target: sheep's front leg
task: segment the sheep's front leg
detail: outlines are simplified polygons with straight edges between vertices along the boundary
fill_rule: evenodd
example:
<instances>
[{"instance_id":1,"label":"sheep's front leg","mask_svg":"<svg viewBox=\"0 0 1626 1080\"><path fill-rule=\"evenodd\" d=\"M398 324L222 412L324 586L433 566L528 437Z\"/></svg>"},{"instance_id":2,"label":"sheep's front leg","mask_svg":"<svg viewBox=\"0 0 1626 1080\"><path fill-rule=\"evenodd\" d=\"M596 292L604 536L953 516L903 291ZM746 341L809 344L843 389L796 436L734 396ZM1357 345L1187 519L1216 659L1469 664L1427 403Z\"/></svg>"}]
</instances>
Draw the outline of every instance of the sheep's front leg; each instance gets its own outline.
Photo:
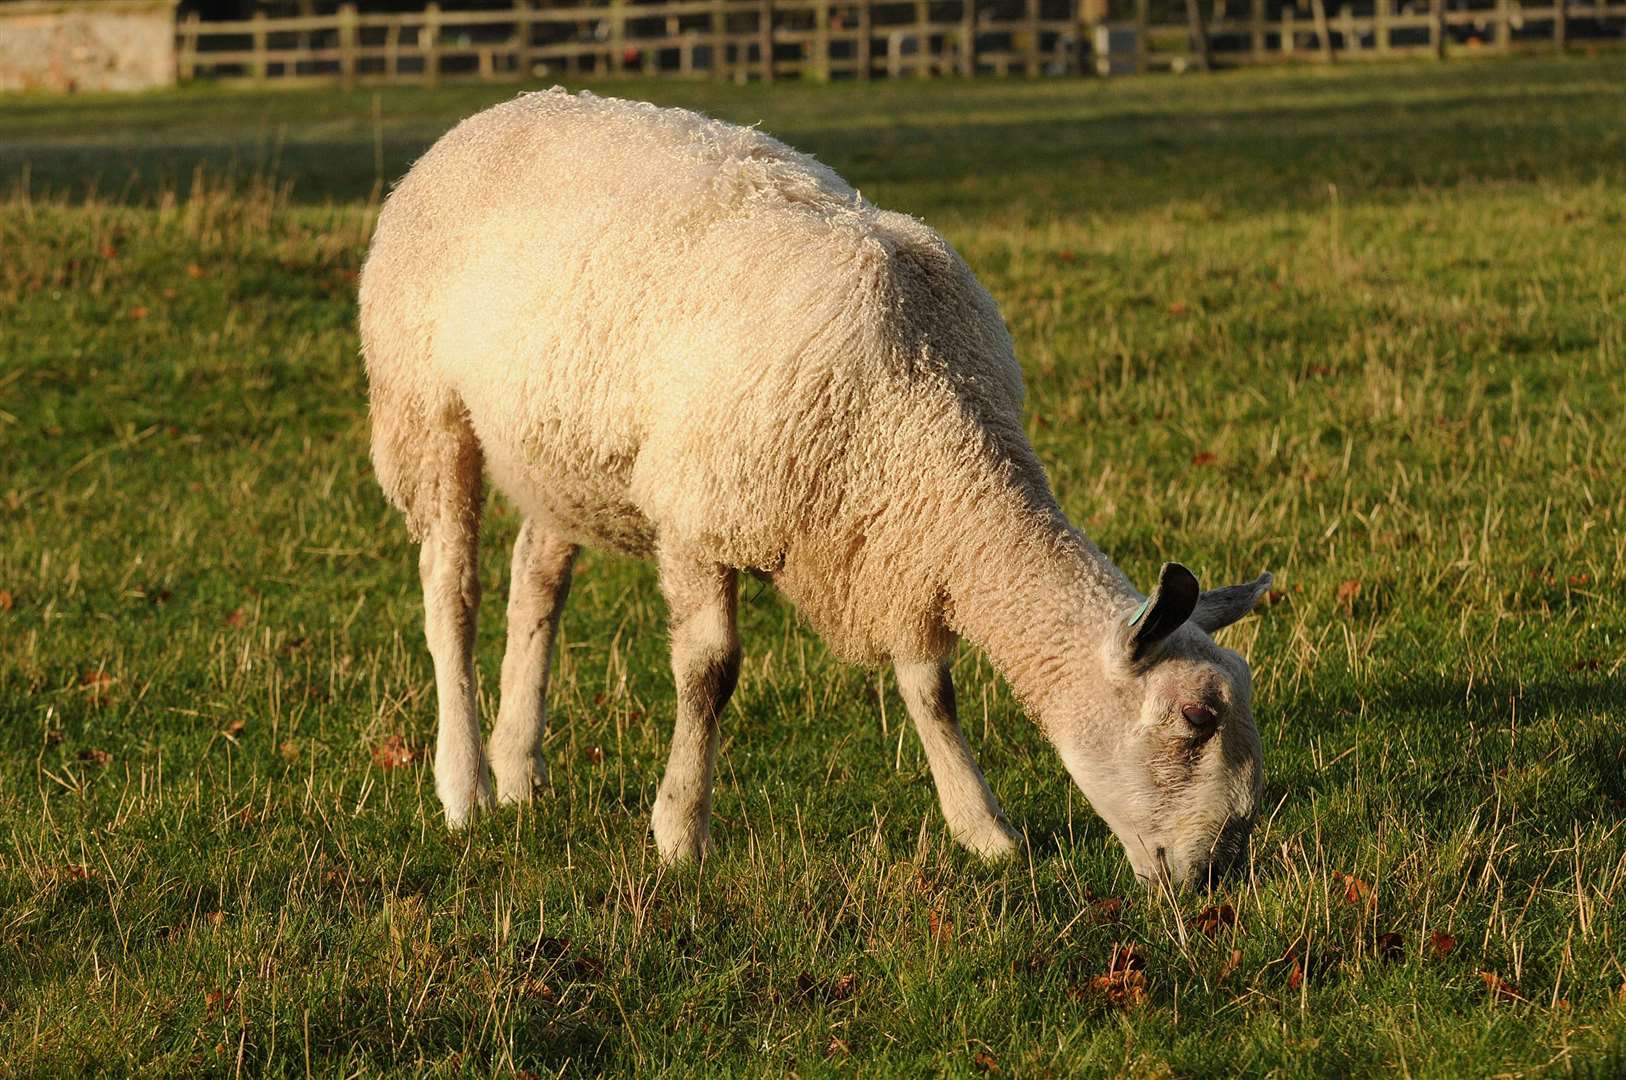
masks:
<instances>
[{"instance_id":1,"label":"sheep's front leg","mask_svg":"<svg viewBox=\"0 0 1626 1080\"><path fill-rule=\"evenodd\" d=\"M489 756L499 802L508 803L529 801L535 788L547 782L547 767L539 749L546 722L545 704L555 638L568 592L578 547L547 532L532 519L526 520L514 545L507 616L507 642L502 666L500 710L490 743Z\"/></svg>"},{"instance_id":2,"label":"sheep's front leg","mask_svg":"<svg viewBox=\"0 0 1626 1080\"><path fill-rule=\"evenodd\" d=\"M974 757L957 720L954 689L946 662L895 662L899 691L920 735L947 824L958 843L988 860L1009 858L1017 851L1020 838L1007 822Z\"/></svg>"},{"instance_id":3,"label":"sheep's front leg","mask_svg":"<svg viewBox=\"0 0 1626 1080\"><path fill-rule=\"evenodd\" d=\"M473 669L473 647L480 593L477 558L482 487L480 450L468 431L434 432L434 459L444 472L437 492L438 504L422 543L419 562L424 599L426 637L435 672L438 708L438 723L434 768L436 789L450 828L466 826L477 809L491 802L490 778L481 743Z\"/></svg>"},{"instance_id":4,"label":"sheep's front leg","mask_svg":"<svg viewBox=\"0 0 1626 1080\"><path fill-rule=\"evenodd\" d=\"M736 625L737 575L732 569L662 551L660 561L661 586L669 607L672 664L677 692L676 717L668 765L657 794L652 824L661 859L668 864L701 857L707 845L719 718L735 686L741 661Z\"/></svg>"}]
</instances>

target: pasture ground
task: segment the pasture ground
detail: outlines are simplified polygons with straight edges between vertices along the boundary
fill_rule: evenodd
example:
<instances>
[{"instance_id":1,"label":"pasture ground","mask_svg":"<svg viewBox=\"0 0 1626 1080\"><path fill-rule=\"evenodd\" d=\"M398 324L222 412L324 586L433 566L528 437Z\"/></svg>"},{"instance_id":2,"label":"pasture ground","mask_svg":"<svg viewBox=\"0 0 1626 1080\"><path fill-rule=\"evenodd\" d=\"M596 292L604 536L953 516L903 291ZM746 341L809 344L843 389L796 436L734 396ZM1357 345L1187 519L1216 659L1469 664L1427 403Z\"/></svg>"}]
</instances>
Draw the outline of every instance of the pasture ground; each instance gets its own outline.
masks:
<instances>
[{"instance_id":1,"label":"pasture ground","mask_svg":"<svg viewBox=\"0 0 1626 1080\"><path fill-rule=\"evenodd\" d=\"M1275 71L1188 79L747 87L642 83L603 88L755 122L829 161L879 201L942 227L1004 306L1030 381L1030 431L1067 511L1142 584L1173 557L1216 584L1276 571L1277 601L1225 636L1253 660L1269 784L1250 877L1215 896L1153 902L982 658L957 659L962 712L986 772L1031 849L1020 865L988 869L949 845L918 746L886 676L837 665L769 590L744 590L745 673L725 721L713 854L701 870L659 871L646 830L672 706L659 599L647 566L589 554L570 598L546 744L556 790L535 806L447 835L420 752L431 740L433 699L411 547L370 477L352 294L379 190L446 126L512 89L258 92L201 88L148 97L0 101L0 595L0 1073L549 1075L559 1073L1454 1076L1626 1071L1626 690L1626 320L1626 63L1578 59ZM494 501L485 543L482 697L493 706L512 511ZM1135 974L1108 970L1133 945Z\"/></svg>"}]
</instances>

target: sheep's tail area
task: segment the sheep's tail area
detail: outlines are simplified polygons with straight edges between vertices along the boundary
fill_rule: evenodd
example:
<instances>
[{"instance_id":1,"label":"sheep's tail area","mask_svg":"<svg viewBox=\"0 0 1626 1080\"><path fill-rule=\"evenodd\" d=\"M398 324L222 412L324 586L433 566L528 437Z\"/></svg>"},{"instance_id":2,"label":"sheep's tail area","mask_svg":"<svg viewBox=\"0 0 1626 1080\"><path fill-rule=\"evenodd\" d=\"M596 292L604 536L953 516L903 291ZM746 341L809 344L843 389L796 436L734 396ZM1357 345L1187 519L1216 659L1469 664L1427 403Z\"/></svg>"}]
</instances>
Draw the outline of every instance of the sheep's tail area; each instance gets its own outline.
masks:
<instances>
[{"instance_id":1,"label":"sheep's tail area","mask_svg":"<svg viewBox=\"0 0 1626 1080\"><path fill-rule=\"evenodd\" d=\"M386 245L376 242L361 275L359 296L361 345L368 379L371 428L371 458L375 475L387 499L403 513L410 536L420 542L436 515L441 482L457 469L456 463L437 461L446 448L448 434L468 432L466 413L454 393L439 384L430 353L432 334L423 321L424 308L408 281L402 281Z\"/></svg>"}]
</instances>

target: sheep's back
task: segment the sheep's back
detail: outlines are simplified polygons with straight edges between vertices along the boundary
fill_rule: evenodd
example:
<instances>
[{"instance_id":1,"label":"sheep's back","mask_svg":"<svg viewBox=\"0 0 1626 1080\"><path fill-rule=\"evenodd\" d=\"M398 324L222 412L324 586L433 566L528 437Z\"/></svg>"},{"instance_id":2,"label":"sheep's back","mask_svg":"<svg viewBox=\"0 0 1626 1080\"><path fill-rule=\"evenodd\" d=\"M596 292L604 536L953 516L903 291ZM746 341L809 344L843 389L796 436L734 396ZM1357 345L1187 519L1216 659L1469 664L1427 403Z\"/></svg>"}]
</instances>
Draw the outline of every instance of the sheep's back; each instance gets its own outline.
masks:
<instances>
[{"instance_id":1,"label":"sheep's back","mask_svg":"<svg viewBox=\"0 0 1626 1080\"><path fill-rule=\"evenodd\" d=\"M454 129L418 162L385 206L363 281L364 322L396 320L427 351L418 360L466 406L499 487L581 539L646 552L657 534L710 550L721 562L795 573L798 545L826 573L857 535L881 542L899 514L927 512L894 489L918 489L920 471L962 466L966 424L996 431L989 447L1020 443L1020 378L998 310L944 240L912 218L876 210L828 168L758 132L682 111L556 92L528 95L483 113Z\"/></svg>"}]
</instances>

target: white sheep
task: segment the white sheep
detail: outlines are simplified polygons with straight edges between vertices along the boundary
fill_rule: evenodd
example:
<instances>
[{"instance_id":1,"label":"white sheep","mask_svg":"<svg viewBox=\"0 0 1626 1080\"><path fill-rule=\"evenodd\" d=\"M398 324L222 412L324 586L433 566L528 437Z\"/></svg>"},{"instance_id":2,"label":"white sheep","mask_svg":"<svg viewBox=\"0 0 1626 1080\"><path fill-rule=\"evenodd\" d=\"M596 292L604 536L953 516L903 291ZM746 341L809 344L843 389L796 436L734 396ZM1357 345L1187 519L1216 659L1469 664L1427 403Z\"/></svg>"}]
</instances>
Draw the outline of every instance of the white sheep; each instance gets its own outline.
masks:
<instances>
[{"instance_id":1,"label":"white sheep","mask_svg":"<svg viewBox=\"0 0 1626 1080\"><path fill-rule=\"evenodd\" d=\"M653 834L665 861L699 858L707 843L719 718L737 678L736 585L740 569L767 576L841 657L891 665L924 747L948 825L958 842L990 859L1014 853L1017 843L958 726L947 660L958 637L984 650L1044 730L1145 881L1195 882L1236 854L1254 817L1261 779L1247 664L1208 636L1249 611L1271 579L1201 594L1191 572L1169 563L1149 601L1061 513L1023 431L1021 374L997 306L948 243L920 221L873 207L827 167L761 133L679 110L556 90L519 97L459 124L415 164L384 206L360 284L361 330L371 394L373 463L380 483L420 541L426 632L438 686L436 789L454 829L489 801L526 801L547 773L539 752L551 650L579 544L655 558L669 610L678 706L670 758L653 813ZM482 751L472 669L483 474L526 514L513 555L500 706L488 755Z\"/></svg>"}]
</instances>

